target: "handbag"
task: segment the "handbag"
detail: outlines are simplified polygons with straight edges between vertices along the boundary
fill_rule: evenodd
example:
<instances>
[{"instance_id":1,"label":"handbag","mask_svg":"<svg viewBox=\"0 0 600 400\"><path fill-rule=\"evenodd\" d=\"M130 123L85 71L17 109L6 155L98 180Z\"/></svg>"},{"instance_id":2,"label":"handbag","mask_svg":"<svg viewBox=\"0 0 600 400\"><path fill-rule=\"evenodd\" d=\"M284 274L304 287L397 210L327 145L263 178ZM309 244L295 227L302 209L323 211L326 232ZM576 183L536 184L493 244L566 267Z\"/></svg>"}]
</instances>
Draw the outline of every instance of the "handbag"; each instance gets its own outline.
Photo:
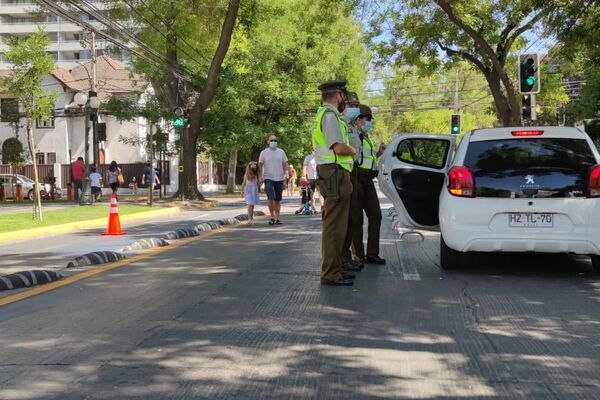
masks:
<instances>
[{"instance_id":1,"label":"handbag","mask_svg":"<svg viewBox=\"0 0 600 400\"><path fill-rule=\"evenodd\" d=\"M124 177L121 171L119 169L119 173L117 177L117 181L120 186L124 184L125 180L124 181Z\"/></svg>"}]
</instances>

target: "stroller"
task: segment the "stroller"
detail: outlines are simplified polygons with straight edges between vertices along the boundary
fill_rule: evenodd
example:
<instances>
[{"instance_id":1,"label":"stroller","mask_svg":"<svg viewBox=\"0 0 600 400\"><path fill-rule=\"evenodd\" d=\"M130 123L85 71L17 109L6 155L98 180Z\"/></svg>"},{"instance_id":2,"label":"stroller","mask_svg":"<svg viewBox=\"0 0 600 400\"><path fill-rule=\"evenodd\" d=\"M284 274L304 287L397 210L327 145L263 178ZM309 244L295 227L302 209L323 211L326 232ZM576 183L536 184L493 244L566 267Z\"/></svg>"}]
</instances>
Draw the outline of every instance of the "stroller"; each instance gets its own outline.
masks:
<instances>
[{"instance_id":1,"label":"stroller","mask_svg":"<svg viewBox=\"0 0 600 400\"><path fill-rule=\"evenodd\" d=\"M310 187L308 180L303 180L300 185L301 186L302 206L294 213L297 215L301 214L304 215L310 215L315 214L315 210L311 206L310 202L312 198L313 192Z\"/></svg>"}]
</instances>

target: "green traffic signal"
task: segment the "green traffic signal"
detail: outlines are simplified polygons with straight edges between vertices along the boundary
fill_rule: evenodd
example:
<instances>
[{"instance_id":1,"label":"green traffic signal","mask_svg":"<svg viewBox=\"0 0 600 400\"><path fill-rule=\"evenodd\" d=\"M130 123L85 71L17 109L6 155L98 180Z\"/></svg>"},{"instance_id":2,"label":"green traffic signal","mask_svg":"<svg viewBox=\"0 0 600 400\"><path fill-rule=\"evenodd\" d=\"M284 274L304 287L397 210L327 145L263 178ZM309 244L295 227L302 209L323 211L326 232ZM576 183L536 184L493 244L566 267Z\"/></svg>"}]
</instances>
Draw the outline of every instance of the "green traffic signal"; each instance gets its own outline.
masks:
<instances>
[{"instance_id":1,"label":"green traffic signal","mask_svg":"<svg viewBox=\"0 0 600 400\"><path fill-rule=\"evenodd\" d=\"M458 133L459 131L459 127L457 126L453 126L452 129L453 133Z\"/></svg>"},{"instance_id":2,"label":"green traffic signal","mask_svg":"<svg viewBox=\"0 0 600 400\"><path fill-rule=\"evenodd\" d=\"M176 117L178 118L173 119L172 123L174 128L179 129L184 128L185 126L185 122L184 118L180 117Z\"/></svg>"},{"instance_id":3,"label":"green traffic signal","mask_svg":"<svg viewBox=\"0 0 600 400\"><path fill-rule=\"evenodd\" d=\"M535 84L536 80L535 76L531 76L527 77L526 81L529 86L533 86Z\"/></svg>"}]
</instances>

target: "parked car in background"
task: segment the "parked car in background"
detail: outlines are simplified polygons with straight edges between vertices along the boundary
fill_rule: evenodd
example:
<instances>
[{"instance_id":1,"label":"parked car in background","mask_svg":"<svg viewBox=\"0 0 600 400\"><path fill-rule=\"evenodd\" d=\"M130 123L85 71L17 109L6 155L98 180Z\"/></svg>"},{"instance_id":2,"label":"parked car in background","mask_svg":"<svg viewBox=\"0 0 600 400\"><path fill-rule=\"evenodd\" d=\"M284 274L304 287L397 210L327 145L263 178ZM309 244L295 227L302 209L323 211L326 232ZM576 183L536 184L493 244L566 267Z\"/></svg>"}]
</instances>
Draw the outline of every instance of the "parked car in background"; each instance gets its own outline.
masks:
<instances>
[{"instance_id":1,"label":"parked car in background","mask_svg":"<svg viewBox=\"0 0 600 400\"><path fill-rule=\"evenodd\" d=\"M21 184L23 188L23 192L25 197L33 201L34 195L33 189L35 185L33 180L23 175L15 174L0 174L0 184L2 184L7 199L14 199L16 196L17 184ZM40 192L42 199L46 199L50 191L50 184L44 183L40 183Z\"/></svg>"},{"instance_id":2,"label":"parked car in background","mask_svg":"<svg viewBox=\"0 0 600 400\"><path fill-rule=\"evenodd\" d=\"M589 136L581 130L570 127L509 127L472 130L466 133L459 146L455 149L455 137L448 135L401 135L393 139L382 158L381 188L397 209L400 222L404 227L441 230L440 266L446 270L460 267L465 252L510 252L565 253L590 255L595 272L600 272L600 155Z\"/></svg>"}]
</instances>

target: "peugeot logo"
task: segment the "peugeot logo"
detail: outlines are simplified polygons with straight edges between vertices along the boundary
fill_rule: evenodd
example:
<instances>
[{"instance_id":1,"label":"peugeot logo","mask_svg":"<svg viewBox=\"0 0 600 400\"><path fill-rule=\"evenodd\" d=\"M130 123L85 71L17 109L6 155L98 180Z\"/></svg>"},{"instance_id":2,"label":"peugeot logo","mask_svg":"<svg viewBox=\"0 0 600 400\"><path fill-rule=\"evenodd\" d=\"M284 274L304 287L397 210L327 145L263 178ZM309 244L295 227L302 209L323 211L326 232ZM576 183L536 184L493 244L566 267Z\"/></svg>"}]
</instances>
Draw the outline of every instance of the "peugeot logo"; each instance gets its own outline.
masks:
<instances>
[{"instance_id":1,"label":"peugeot logo","mask_svg":"<svg viewBox=\"0 0 600 400\"><path fill-rule=\"evenodd\" d=\"M532 175L528 175L526 176L525 177L526 183L524 183L528 185L532 184L531 185L535 184L534 180L534 176Z\"/></svg>"}]
</instances>

